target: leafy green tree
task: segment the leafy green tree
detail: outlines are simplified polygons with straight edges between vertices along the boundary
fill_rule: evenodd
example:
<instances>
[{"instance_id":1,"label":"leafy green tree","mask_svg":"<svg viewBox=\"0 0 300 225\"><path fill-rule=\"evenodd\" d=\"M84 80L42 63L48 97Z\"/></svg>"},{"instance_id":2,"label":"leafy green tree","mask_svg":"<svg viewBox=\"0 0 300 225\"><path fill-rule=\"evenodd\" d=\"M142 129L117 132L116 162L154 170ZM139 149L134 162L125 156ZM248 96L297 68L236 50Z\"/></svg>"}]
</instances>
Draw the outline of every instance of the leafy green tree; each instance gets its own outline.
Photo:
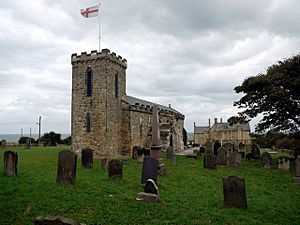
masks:
<instances>
[{"instance_id":1,"label":"leafy green tree","mask_svg":"<svg viewBox=\"0 0 300 225\"><path fill-rule=\"evenodd\" d=\"M60 143L66 145L71 145L71 139L72 141L71 136L69 136L64 139L62 139Z\"/></svg>"},{"instance_id":2,"label":"leafy green tree","mask_svg":"<svg viewBox=\"0 0 300 225\"><path fill-rule=\"evenodd\" d=\"M20 137L18 141L19 144L26 144L28 138L29 140L29 137L22 136L24 137ZM34 138L31 138L31 143L35 143L36 142Z\"/></svg>"},{"instance_id":3,"label":"leafy green tree","mask_svg":"<svg viewBox=\"0 0 300 225\"><path fill-rule=\"evenodd\" d=\"M263 116L262 118L256 127L256 131L262 132L268 129L276 131L283 131L294 132L299 131L300 125L300 55L297 55L283 61L280 61L268 68L265 74L260 74L245 79L241 85L234 88L236 93L244 93L245 95L238 101L234 102L234 105L245 110L240 112L238 117L245 121L247 121L259 115Z\"/></svg>"},{"instance_id":4,"label":"leafy green tree","mask_svg":"<svg viewBox=\"0 0 300 225\"><path fill-rule=\"evenodd\" d=\"M46 142L48 146L55 146L61 142L61 134L57 133L53 132L55 131L50 131L49 133L45 133L39 140L40 141L44 141Z\"/></svg>"}]
</instances>

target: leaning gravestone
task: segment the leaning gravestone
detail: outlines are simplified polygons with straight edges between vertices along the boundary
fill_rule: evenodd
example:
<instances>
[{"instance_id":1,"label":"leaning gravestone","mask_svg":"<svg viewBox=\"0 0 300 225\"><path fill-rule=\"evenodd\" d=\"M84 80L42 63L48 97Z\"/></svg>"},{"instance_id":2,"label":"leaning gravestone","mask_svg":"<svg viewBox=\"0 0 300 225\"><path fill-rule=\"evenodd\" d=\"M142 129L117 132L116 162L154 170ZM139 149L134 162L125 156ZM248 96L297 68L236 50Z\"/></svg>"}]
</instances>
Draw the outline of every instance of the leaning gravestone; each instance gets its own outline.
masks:
<instances>
[{"instance_id":1,"label":"leaning gravestone","mask_svg":"<svg viewBox=\"0 0 300 225\"><path fill-rule=\"evenodd\" d=\"M227 156L226 149L224 147L220 147L217 152L216 160L216 164L219 165L226 165L227 163Z\"/></svg>"},{"instance_id":2,"label":"leaning gravestone","mask_svg":"<svg viewBox=\"0 0 300 225\"><path fill-rule=\"evenodd\" d=\"M236 176L229 176L229 177L225 179L225 178L222 179L223 185L224 205L225 207L236 208L247 208L247 200L246 193L245 180L244 178L240 178Z\"/></svg>"},{"instance_id":3,"label":"leaning gravestone","mask_svg":"<svg viewBox=\"0 0 300 225\"><path fill-rule=\"evenodd\" d=\"M264 152L261 157L262 166L267 169L271 169L271 164L272 158L270 153L266 152Z\"/></svg>"},{"instance_id":4,"label":"leaning gravestone","mask_svg":"<svg viewBox=\"0 0 300 225\"><path fill-rule=\"evenodd\" d=\"M93 168L93 150L89 148L86 148L82 150L81 160L82 164L82 167L88 169Z\"/></svg>"},{"instance_id":5,"label":"leaning gravestone","mask_svg":"<svg viewBox=\"0 0 300 225\"><path fill-rule=\"evenodd\" d=\"M286 171L289 171L290 169L290 162L289 158L285 157L280 157L278 160L278 169Z\"/></svg>"},{"instance_id":6,"label":"leaning gravestone","mask_svg":"<svg viewBox=\"0 0 300 225\"><path fill-rule=\"evenodd\" d=\"M156 184L154 180L150 179L149 178L146 182L144 189L145 194L146 193L149 193L158 195L159 194L157 185Z\"/></svg>"},{"instance_id":7,"label":"leaning gravestone","mask_svg":"<svg viewBox=\"0 0 300 225\"><path fill-rule=\"evenodd\" d=\"M109 177L113 178L117 178L122 179L123 175L123 164L121 160L114 159L110 161L109 160L108 167L109 173Z\"/></svg>"},{"instance_id":8,"label":"leaning gravestone","mask_svg":"<svg viewBox=\"0 0 300 225\"><path fill-rule=\"evenodd\" d=\"M152 179L153 181L157 182L158 167L159 165L158 160L152 157L148 157L144 159L142 172L141 183L141 184L145 184L148 179Z\"/></svg>"},{"instance_id":9,"label":"leaning gravestone","mask_svg":"<svg viewBox=\"0 0 300 225\"><path fill-rule=\"evenodd\" d=\"M58 158L57 177L56 182L60 184L75 184L76 173L77 159L77 154L74 153L74 152L67 150L63 150L59 152Z\"/></svg>"},{"instance_id":10,"label":"leaning gravestone","mask_svg":"<svg viewBox=\"0 0 300 225\"><path fill-rule=\"evenodd\" d=\"M203 167L205 168L212 169L216 169L216 158L214 154L210 153L206 153L204 156L203 163Z\"/></svg>"},{"instance_id":11,"label":"leaning gravestone","mask_svg":"<svg viewBox=\"0 0 300 225\"><path fill-rule=\"evenodd\" d=\"M60 217L53 217L47 216L48 217L37 216L34 221L34 225L84 225L80 223L75 221L74 220L59 216Z\"/></svg>"},{"instance_id":12,"label":"leaning gravestone","mask_svg":"<svg viewBox=\"0 0 300 225\"><path fill-rule=\"evenodd\" d=\"M17 176L18 157L18 156L17 152L9 151L5 151L4 154L4 175L7 176Z\"/></svg>"},{"instance_id":13,"label":"leaning gravestone","mask_svg":"<svg viewBox=\"0 0 300 225\"><path fill-rule=\"evenodd\" d=\"M296 175L293 179L295 183L299 183L300 185L300 155L298 155L296 160L295 161L296 171Z\"/></svg>"},{"instance_id":14,"label":"leaning gravestone","mask_svg":"<svg viewBox=\"0 0 300 225\"><path fill-rule=\"evenodd\" d=\"M240 153L236 151L232 151L234 152L229 152L228 155L227 161L227 165L235 168L239 168L241 165L242 157Z\"/></svg>"},{"instance_id":15,"label":"leaning gravestone","mask_svg":"<svg viewBox=\"0 0 300 225\"><path fill-rule=\"evenodd\" d=\"M150 179L149 178L146 182L144 189L144 192L139 192L136 199L140 201L151 203L158 203L159 201L159 193L158 188L154 180Z\"/></svg>"}]
</instances>

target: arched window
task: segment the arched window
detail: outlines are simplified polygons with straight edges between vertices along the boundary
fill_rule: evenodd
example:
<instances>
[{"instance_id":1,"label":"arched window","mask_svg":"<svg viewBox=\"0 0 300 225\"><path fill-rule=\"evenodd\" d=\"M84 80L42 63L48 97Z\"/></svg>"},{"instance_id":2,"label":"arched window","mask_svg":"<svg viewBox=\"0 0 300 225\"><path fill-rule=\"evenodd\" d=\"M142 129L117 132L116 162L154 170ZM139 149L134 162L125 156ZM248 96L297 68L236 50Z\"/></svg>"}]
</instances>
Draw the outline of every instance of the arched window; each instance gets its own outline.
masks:
<instances>
[{"instance_id":1,"label":"arched window","mask_svg":"<svg viewBox=\"0 0 300 225\"><path fill-rule=\"evenodd\" d=\"M87 113L86 116L86 132L90 132L91 130L91 118L90 113Z\"/></svg>"},{"instance_id":2,"label":"arched window","mask_svg":"<svg viewBox=\"0 0 300 225\"><path fill-rule=\"evenodd\" d=\"M93 72L91 66L89 65L86 71L86 75L87 87L87 97L91 97L92 95L92 86Z\"/></svg>"}]
</instances>

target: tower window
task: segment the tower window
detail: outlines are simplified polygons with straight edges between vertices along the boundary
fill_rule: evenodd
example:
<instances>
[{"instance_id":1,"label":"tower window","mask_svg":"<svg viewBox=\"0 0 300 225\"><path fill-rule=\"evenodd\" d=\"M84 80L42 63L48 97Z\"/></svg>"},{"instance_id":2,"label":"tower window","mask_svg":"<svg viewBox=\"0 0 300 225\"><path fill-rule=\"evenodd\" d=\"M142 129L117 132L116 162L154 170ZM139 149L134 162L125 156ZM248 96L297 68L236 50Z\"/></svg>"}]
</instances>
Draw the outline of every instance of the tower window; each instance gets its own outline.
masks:
<instances>
[{"instance_id":1,"label":"tower window","mask_svg":"<svg viewBox=\"0 0 300 225\"><path fill-rule=\"evenodd\" d=\"M91 97L92 95L92 78L93 72L91 66L88 66L86 73L87 89L87 97Z\"/></svg>"},{"instance_id":2,"label":"tower window","mask_svg":"<svg viewBox=\"0 0 300 225\"><path fill-rule=\"evenodd\" d=\"M119 86L118 88L119 84L119 76L117 72L115 75L115 98L118 98L118 90Z\"/></svg>"},{"instance_id":3,"label":"tower window","mask_svg":"<svg viewBox=\"0 0 300 225\"><path fill-rule=\"evenodd\" d=\"M91 130L91 118L90 113L87 113L86 118L86 132L90 132Z\"/></svg>"}]
</instances>

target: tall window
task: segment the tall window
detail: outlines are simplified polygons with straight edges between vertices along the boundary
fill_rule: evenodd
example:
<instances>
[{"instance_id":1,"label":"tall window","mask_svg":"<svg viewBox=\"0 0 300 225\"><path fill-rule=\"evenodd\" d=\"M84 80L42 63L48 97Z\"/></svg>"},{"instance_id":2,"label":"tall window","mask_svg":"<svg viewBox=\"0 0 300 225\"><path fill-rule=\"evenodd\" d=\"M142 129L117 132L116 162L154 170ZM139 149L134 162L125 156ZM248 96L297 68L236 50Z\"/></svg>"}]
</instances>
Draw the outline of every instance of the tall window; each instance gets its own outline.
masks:
<instances>
[{"instance_id":1,"label":"tall window","mask_svg":"<svg viewBox=\"0 0 300 225\"><path fill-rule=\"evenodd\" d=\"M91 130L91 118L90 113L87 113L86 118L86 132L90 132Z\"/></svg>"},{"instance_id":2,"label":"tall window","mask_svg":"<svg viewBox=\"0 0 300 225\"><path fill-rule=\"evenodd\" d=\"M118 71L115 75L115 98L118 98L118 90L119 86L118 88L119 84L119 78Z\"/></svg>"},{"instance_id":3,"label":"tall window","mask_svg":"<svg viewBox=\"0 0 300 225\"><path fill-rule=\"evenodd\" d=\"M93 72L91 66L88 66L87 70L86 71L87 90L87 97L91 97L92 95L92 78Z\"/></svg>"},{"instance_id":4,"label":"tall window","mask_svg":"<svg viewBox=\"0 0 300 225\"><path fill-rule=\"evenodd\" d=\"M139 119L140 133L140 138L144 137L143 136L143 127L144 119L142 115L141 115Z\"/></svg>"}]
</instances>

